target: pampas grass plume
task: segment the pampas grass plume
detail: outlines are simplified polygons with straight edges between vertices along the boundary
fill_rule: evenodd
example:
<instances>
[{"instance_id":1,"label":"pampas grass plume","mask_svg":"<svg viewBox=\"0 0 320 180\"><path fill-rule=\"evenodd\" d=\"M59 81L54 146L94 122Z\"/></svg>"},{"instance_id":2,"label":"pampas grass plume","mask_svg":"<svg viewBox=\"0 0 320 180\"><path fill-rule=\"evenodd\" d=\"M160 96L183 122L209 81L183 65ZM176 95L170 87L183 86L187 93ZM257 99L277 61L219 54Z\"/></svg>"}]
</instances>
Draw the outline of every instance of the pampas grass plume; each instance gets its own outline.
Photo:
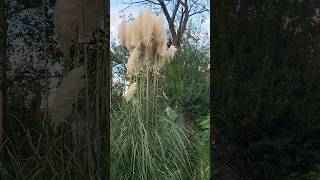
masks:
<instances>
[{"instance_id":1,"label":"pampas grass plume","mask_svg":"<svg viewBox=\"0 0 320 180\"><path fill-rule=\"evenodd\" d=\"M123 23L121 23L119 29L120 40L122 47L125 43L127 47L130 51L130 57L128 61L127 68L127 75L130 77L138 74L140 70L140 66L143 64L150 64L156 66L153 68L158 68L162 66L168 58L173 57L177 49L173 46L167 49L167 35L165 29L163 18L156 16L151 10L147 10L141 12L138 17L127 26Z\"/></svg>"},{"instance_id":2,"label":"pampas grass plume","mask_svg":"<svg viewBox=\"0 0 320 180\"><path fill-rule=\"evenodd\" d=\"M135 48L140 46L140 42L141 42L139 35L139 27L137 23L137 21L134 21L130 23L129 26L127 33L127 38L128 38L127 42L127 46L130 51L131 51Z\"/></svg>"},{"instance_id":3,"label":"pampas grass plume","mask_svg":"<svg viewBox=\"0 0 320 180\"><path fill-rule=\"evenodd\" d=\"M58 37L59 35L59 41L61 47L65 44L61 41L68 39L74 39L75 37L75 33L77 30L80 19L78 8L80 5L80 1L78 0L57 0L54 10L54 18L55 32L56 30Z\"/></svg>"},{"instance_id":4,"label":"pampas grass plume","mask_svg":"<svg viewBox=\"0 0 320 180\"><path fill-rule=\"evenodd\" d=\"M67 76L64 77L58 88L56 96L51 106L51 111L52 119L53 123L63 122L66 118L67 116L71 114L72 110L72 105L77 98L79 97L80 91L84 86L84 81L83 77L85 73L84 68L85 67L78 67L69 72Z\"/></svg>"},{"instance_id":5,"label":"pampas grass plume","mask_svg":"<svg viewBox=\"0 0 320 180\"><path fill-rule=\"evenodd\" d=\"M161 17L157 17L156 20L157 22L155 23L154 30L154 40L156 44L156 46L157 52L161 50L161 49L167 45L167 37L164 25L163 20Z\"/></svg>"},{"instance_id":6,"label":"pampas grass plume","mask_svg":"<svg viewBox=\"0 0 320 180\"><path fill-rule=\"evenodd\" d=\"M132 98L136 91L138 87L138 85L135 81L135 83L131 84L128 89L127 89L125 93L124 98L127 102L130 101L131 97Z\"/></svg>"},{"instance_id":7,"label":"pampas grass plume","mask_svg":"<svg viewBox=\"0 0 320 180\"><path fill-rule=\"evenodd\" d=\"M84 27L83 24L83 19L82 0L57 0L54 10L54 20L55 30L59 38L59 43L61 47L65 47L67 42L71 41L76 39L76 35L79 31L81 38L85 38L90 33L97 29L99 24L100 6L100 0L84 0Z\"/></svg>"},{"instance_id":8,"label":"pampas grass plume","mask_svg":"<svg viewBox=\"0 0 320 180\"><path fill-rule=\"evenodd\" d=\"M177 48L175 46L171 45L169 49L163 49L161 52L158 64L156 65L158 69L162 67L166 62L171 60L175 55L177 51Z\"/></svg>"},{"instance_id":9,"label":"pampas grass plume","mask_svg":"<svg viewBox=\"0 0 320 180\"><path fill-rule=\"evenodd\" d=\"M139 34L141 37L141 38L143 45L147 47L151 47L153 32L154 25L156 22L156 17L151 10L145 10L147 11L142 11L139 15L139 16L137 20L139 27Z\"/></svg>"},{"instance_id":10,"label":"pampas grass plume","mask_svg":"<svg viewBox=\"0 0 320 180\"><path fill-rule=\"evenodd\" d=\"M131 52L130 57L127 64L127 73L130 78L133 75L137 75L139 72L141 67L141 63L140 59L141 53L138 48L136 48Z\"/></svg>"},{"instance_id":11,"label":"pampas grass plume","mask_svg":"<svg viewBox=\"0 0 320 180\"><path fill-rule=\"evenodd\" d=\"M169 49L168 49L166 54L168 59L173 58L175 55L177 51L177 48L173 45L171 45Z\"/></svg>"}]
</instances>

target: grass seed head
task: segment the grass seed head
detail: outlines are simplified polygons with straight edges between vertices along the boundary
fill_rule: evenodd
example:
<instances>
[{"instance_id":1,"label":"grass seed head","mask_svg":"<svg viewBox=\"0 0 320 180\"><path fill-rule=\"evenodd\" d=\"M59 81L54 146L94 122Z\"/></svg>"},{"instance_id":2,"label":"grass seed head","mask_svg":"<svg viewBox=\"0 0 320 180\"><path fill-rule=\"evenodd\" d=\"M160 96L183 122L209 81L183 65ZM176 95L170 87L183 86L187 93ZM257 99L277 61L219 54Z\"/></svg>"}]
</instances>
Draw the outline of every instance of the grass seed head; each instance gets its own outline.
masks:
<instances>
[{"instance_id":1,"label":"grass seed head","mask_svg":"<svg viewBox=\"0 0 320 180\"><path fill-rule=\"evenodd\" d=\"M131 84L128 89L127 89L125 93L124 98L127 102L131 100L131 99L135 93L138 87L138 85L135 81L135 83Z\"/></svg>"},{"instance_id":2,"label":"grass seed head","mask_svg":"<svg viewBox=\"0 0 320 180\"><path fill-rule=\"evenodd\" d=\"M119 27L119 32L120 44L122 47L126 47L127 39L127 31L128 29L126 24L125 21L122 21Z\"/></svg>"},{"instance_id":3,"label":"grass seed head","mask_svg":"<svg viewBox=\"0 0 320 180\"><path fill-rule=\"evenodd\" d=\"M130 57L127 64L127 73L129 77L134 76L132 75L137 75L139 72L141 68L141 64L142 64L140 59L141 55L140 49L136 48L130 53Z\"/></svg>"}]
</instances>

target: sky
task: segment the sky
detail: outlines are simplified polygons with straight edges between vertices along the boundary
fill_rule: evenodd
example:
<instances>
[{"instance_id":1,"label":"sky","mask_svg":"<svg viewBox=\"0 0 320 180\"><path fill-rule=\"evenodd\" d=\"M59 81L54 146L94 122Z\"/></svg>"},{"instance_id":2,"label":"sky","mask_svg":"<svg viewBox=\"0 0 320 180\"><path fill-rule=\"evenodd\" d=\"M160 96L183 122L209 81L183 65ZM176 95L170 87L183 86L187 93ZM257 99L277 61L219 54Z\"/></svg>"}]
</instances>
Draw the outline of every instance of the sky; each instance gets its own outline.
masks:
<instances>
[{"instance_id":1,"label":"sky","mask_svg":"<svg viewBox=\"0 0 320 180\"><path fill-rule=\"evenodd\" d=\"M121 21L119 16L121 15L120 11L127 7L129 5L125 4L122 3L127 1L119 0L111 0L110 3L110 26L111 40L118 41L118 28ZM135 18L136 18L141 10L146 9L144 6L138 6L134 5L124 11L125 16L126 15L129 15L131 12L133 16ZM200 24L203 33L210 33L210 16L208 12L206 16L206 17L202 24ZM192 20L197 21L199 17L193 15ZM167 22L165 22L166 24L167 26Z\"/></svg>"}]
</instances>

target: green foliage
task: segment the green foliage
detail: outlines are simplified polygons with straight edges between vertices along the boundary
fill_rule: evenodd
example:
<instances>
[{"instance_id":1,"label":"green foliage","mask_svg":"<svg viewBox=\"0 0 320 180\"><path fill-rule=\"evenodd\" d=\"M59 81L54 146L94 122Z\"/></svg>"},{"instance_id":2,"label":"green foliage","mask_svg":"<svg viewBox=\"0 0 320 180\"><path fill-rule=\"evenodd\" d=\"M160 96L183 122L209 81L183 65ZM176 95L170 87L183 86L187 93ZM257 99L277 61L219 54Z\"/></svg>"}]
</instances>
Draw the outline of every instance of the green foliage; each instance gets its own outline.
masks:
<instances>
[{"instance_id":1,"label":"green foliage","mask_svg":"<svg viewBox=\"0 0 320 180\"><path fill-rule=\"evenodd\" d=\"M200 151L199 150L200 156L200 162L199 167L200 165L200 171L199 175L201 178L199 179L210 179L210 115L206 116L204 116L197 119L196 122L197 131L196 133L196 137L199 145Z\"/></svg>"},{"instance_id":2,"label":"green foliage","mask_svg":"<svg viewBox=\"0 0 320 180\"><path fill-rule=\"evenodd\" d=\"M304 174L300 174L294 173L289 176L288 177L289 180L319 180L320 178L320 170L318 167L317 169L311 172Z\"/></svg>"},{"instance_id":3,"label":"green foliage","mask_svg":"<svg viewBox=\"0 0 320 180\"><path fill-rule=\"evenodd\" d=\"M172 122L176 121L177 117L177 113L171 108L168 106L165 110L165 111L167 115L169 120L174 121Z\"/></svg>"},{"instance_id":4,"label":"green foliage","mask_svg":"<svg viewBox=\"0 0 320 180\"><path fill-rule=\"evenodd\" d=\"M312 26L313 9L320 6L319 2L313 1L242 1L238 4L231 1L217 2L215 9L214 49L215 53L213 81L214 104L218 105L213 113L214 121L219 131L217 144L218 160L221 176L228 175L233 179L266 179L281 180L286 179L291 174L304 174L314 170L320 162L320 148L319 144L320 126L320 92L319 43L320 38L316 26ZM293 18L291 22L286 22L285 17Z\"/></svg>"},{"instance_id":5,"label":"green foliage","mask_svg":"<svg viewBox=\"0 0 320 180\"><path fill-rule=\"evenodd\" d=\"M201 116L209 114L209 106L210 102L209 93L209 58L206 50L199 50L187 44L183 48L176 57L171 60L166 67L165 72L165 93L169 98L172 105L177 101L181 102L184 113L188 118L195 119Z\"/></svg>"},{"instance_id":6,"label":"green foliage","mask_svg":"<svg viewBox=\"0 0 320 180\"><path fill-rule=\"evenodd\" d=\"M196 177L200 179L209 179L210 175L210 138L209 134L210 120L209 116L210 100L209 96L210 94L209 85L210 79L209 70L209 60L208 51L205 47L197 48L195 44L184 43L177 56L175 57L169 62L164 71L165 77L165 88L164 92L168 96L171 107L175 107L176 117L177 122L186 126L187 121L190 121L196 125L191 128L192 135L191 136L194 142L199 148L198 153L200 157L197 163L198 169ZM168 110L168 114L173 111L172 109Z\"/></svg>"},{"instance_id":7,"label":"green foliage","mask_svg":"<svg viewBox=\"0 0 320 180\"><path fill-rule=\"evenodd\" d=\"M208 115L209 116L204 116L197 119L196 122L197 127L202 131L204 131L209 130L210 126L210 116Z\"/></svg>"}]
</instances>

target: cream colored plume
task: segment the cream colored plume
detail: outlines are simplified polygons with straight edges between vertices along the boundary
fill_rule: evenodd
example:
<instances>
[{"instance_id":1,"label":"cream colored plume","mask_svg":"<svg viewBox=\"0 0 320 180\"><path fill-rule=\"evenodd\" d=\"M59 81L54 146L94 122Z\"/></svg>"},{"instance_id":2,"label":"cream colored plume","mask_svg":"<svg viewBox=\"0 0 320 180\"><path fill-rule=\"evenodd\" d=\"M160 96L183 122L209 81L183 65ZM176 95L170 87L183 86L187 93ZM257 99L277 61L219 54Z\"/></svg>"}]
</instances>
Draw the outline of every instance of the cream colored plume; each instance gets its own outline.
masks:
<instances>
[{"instance_id":1,"label":"cream colored plume","mask_svg":"<svg viewBox=\"0 0 320 180\"><path fill-rule=\"evenodd\" d=\"M126 91L124 95L124 99L127 101L129 101L133 96L137 90L138 86L139 85L135 82L136 83L131 84L127 90Z\"/></svg>"},{"instance_id":2,"label":"cream colored plume","mask_svg":"<svg viewBox=\"0 0 320 180\"><path fill-rule=\"evenodd\" d=\"M156 69L161 67L167 59L169 59L173 57L177 50L173 45L168 50L167 45L167 35L165 29L164 21L162 17L157 16L150 10L146 10L141 12L137 18L127 25L123 21L120 25L119 29L120 45L127 47L130 51L130 57L128 61L127 67L128 71L128 76L130 77L138 74L143 64L149 64L153 66L152 69Z\"/></svg>"},{"instance_id":3,"label":"cream colored plume","mask_svg":"<svg viewBox=\"0 0 320 180\"><path fill-rule=\"evenodd\" d=\"M154 30L154 40L156 44L158 50L159 49L160 49L166 46L167 46L167 36L164 25L163 20L161 17L157 17L157 23L155 23Z\"/></svg>"},{"instance_id":4,"label":"cream colored plume","mask_svg":"<svg viewBox=\"0 0 320 180\"><path fill-rule=\"evenodd\" d=\"M101 5L99 0L57 0L54 11L54 21L55 29L57 33L60 45L63 47L69 42L76 39L76 35L78 32L81 38L86 38L90 32L91 33L98 28Z\"/></svg>"},{"instance_id":5,"label":"cream colored plume","mask_svg":"<svg viewBox=\"0 0 320 180\"><path fill-rule=\"evenodd\" d=\"M53 100L53 102L51 106L51 111L52 119L53 123L63 122L72 112L72 106L75 101L79 97L80 93L80 91L84 86L84 81L83 77L85 73L84 68L85 67L78 67L69 72L67 76L64 77L58 88L56 96Z\"/></svg>"},{"instance_id":6,"label":"cream colored plume","mask_svg":"<svg viewBox=\"0 0 320 180\"><path fill-rule=\"evenodd\" d=\"M127 73L130 78L133 75L138 75L140 71L142 63L141 59L140 56L141 58L141 53L138 48L136 48L130 53L130 57L127 64Z\"/></svg>"},{"instance_id":7,"label":"cream colored plume","mask_svg":"<svg viewBox=\"0 0 320 180\"><path fill-rule=\"evenodd\" d=\"M142 11L139 15L137 20L139 27L139 32L140 38L142 41L143 45L147 47L151 47L152 43L153 33L154 25L160 22L156 22L157 20L157 16L150 10L145 10L147 11Z\"/></svg>"},{"instance_id":8,"label":"cream colored plume","mask_svg":"<svg viewBox=\"0 0 320 180\"><path fill-rule=\"evenodd\" d=\"M156 64L156 66L157 70L158 70L164 66L166 62L171 60L175 55L177 51L177 48L175 46L171 45L169 49L163 49Z\"/></svg>"},{"instance_id":9,"label":"cream colored plume","mask_svg":"<svg viewBox=\"0 0 320 180\"><path fill-rule=\"evenodd\" d=\"M169 49L168 49L166 53L166 57L169 59L174 57L177 51L177 48L173 45L171 45Z\"/></svg>"},{"instance_id":10,"label":"cream colored plume","mask_svg":"<svg viewBox=\"0 0 320 180\"><path fill-rule=\"evenodd\" d=\"M131 51L135 48L140 48L141 44L141 37L139 33L139 25L137 21L134 21L129 24L129 27L127 35L128 35L127 38L128 38L127 45L128 49Z\"/></svg>"}]
</instances>

